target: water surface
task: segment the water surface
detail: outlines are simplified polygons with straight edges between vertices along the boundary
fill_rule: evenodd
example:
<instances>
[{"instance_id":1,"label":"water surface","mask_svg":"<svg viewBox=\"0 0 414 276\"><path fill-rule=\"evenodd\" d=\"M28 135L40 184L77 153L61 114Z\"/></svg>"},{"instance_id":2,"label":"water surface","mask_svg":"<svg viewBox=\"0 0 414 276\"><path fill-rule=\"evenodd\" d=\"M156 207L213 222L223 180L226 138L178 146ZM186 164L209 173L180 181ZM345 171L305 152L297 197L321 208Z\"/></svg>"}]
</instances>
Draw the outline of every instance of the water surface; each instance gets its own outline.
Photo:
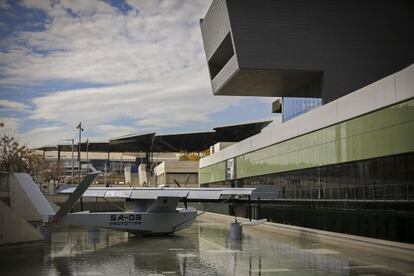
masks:
<instances>
[{"instance_id":1,"label":"water surface","mask_svg":"<svg viewBox=\"0 0 414 276\"><path fill-rule=\"evenodd\" d=\"M54 227L51 243L26 246L15 248L0 248L0 275L403 275L414 272L414 264L378 258L353 251L344 250L305 239L296 239L245 227L243 242L231 242L229 232L230 225L226 223L218 223L201 219L190 228L180 232L173 236L143 237L128 237L128 234L122 232L74 227Z\"/></svg>"}]
</instances>

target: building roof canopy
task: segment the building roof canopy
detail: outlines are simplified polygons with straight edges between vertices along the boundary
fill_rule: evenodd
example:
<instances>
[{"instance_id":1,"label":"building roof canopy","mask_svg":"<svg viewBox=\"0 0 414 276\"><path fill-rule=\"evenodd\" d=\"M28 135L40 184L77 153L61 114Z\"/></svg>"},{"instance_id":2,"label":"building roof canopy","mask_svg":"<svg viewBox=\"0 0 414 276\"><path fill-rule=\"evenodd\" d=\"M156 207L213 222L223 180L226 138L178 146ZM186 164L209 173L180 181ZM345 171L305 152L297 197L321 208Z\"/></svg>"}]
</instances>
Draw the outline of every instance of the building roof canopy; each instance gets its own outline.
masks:
<instances>
[{"instance_id":1,"label":"building roof canopy","mask_svg":"<svg viewBox=\"0 0 414 276\"><path fill-rule=\"evenodd\" d=\"M98 152L200 152L208 148L218 142L238 142L258 133L273 121L262 121L251 123L217 127L208 132L200 132L160 135L156 135L156 133L150 133L131 135L110 139L109 142L95 142L81 143L81 151ZM65 144L52 147L48 146L37 148L38 150L51 151L57 150L64 151L72 151L72 144ZM77 151L77 145L74 145L74 151Z\"/></svg>"}]
</instances>

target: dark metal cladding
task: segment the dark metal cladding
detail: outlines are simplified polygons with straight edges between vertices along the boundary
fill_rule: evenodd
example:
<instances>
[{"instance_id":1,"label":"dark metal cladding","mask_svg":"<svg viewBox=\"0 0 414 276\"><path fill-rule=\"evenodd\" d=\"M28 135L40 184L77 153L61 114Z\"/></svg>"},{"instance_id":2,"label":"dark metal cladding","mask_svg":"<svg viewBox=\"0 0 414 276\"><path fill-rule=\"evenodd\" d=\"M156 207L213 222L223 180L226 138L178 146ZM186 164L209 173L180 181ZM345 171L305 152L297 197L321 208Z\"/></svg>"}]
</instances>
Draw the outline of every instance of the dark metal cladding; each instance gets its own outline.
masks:
<instances>
[{"instance_id":1,"label":"dark metal cladding","mask_svg":"<svg viewBox=\"0 0 414 276\"><path fill-rule=\"evenodd\" d=\"M99 142L81 143L81 151L98 152L199 152L207 149L211 146L218 142L238 142L256 134L260 133L262 129L273 121L261 121L252 123L215 127L213 131L205 132L184 133L164 135L156 135L156 133L151 133L135 135L130 135L112 139L108 142ZM38 148L36 150L49 151L72 151L72 145L59 145L57 146L46 146ZM77 143L73 148L77 152Z\"/></svg>"},{"instance_id":2,"label":"dark metal cladding","mask_svg":"<svg viewBox=\"0 0 414 276\"><path fill-rule=\"evenodd\" d=\"M361 1L357 0L342 1L320 0L259 0L255 1L245 0L214 0L201 24L201 28L206 55L210 71L213 93L217 95L314 97L321 97L324 103L332 101L404 68L414 62L414 1L400 0Z\"/></svg>"}]
</instances>

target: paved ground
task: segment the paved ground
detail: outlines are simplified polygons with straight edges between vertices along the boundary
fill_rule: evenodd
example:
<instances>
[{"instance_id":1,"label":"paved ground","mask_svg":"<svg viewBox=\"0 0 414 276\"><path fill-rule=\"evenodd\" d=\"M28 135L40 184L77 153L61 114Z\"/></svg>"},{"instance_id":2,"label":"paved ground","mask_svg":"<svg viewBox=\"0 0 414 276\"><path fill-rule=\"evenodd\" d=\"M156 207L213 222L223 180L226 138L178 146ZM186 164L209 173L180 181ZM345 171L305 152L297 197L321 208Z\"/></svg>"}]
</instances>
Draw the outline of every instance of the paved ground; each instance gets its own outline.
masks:
<instances>
[{"instance_id":1,"label":"paved ground","mask_svg":"<svg viewBox=\"0 0 414 276\"><path fill-rule=\"evenodd\" d=\"M351 251L342 250L340 245L333 247L302 238L292 238L244 226L244 238L242 242L231 242L229 232L230 224L201 217L192 227L173 236L162 237L128 238L127 233L74 227L61 227L54 229L50 246L42 245L33 245L16 248L0 248L0 275L414 275L414 263L395 260L391 258L385 259L359 253L358 250Z\"/></svg>"}]
</instances>

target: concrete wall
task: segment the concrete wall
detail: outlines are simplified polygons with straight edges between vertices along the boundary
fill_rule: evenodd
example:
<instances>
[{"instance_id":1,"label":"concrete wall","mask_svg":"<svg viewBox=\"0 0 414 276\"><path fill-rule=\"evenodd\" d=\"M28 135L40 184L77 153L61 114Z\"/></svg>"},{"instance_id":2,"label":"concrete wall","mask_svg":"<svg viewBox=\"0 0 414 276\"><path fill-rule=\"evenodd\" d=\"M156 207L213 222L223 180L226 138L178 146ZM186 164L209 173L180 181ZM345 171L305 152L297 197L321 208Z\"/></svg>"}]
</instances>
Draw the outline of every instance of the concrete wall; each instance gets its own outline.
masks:
<instances>
[{"instance_id":1,"label":"concrete wall","mask_svg":"<svg viewBox=\"0 0 414 276\"><path fill-rule=\"evenodd\" d=\"M198 186L198 173L199 161L185 161L171 160L169 161L165 161L160 164L154 168L154 174L156 177L156 186L163 185L176 185L174 179L178 181L180 184L184 184L188 176L187 186Z\"/></svg>"},{"instance_id":2,"label":"concrete wall","mask_svg":"<svg viewBox=\"0 0 414 276\"><path fill-rule=\"evenodd\" d=\"M7 198L0 199L0 245L39 241L43 241L43 236L28 222L38 222L42 219L39 213L37 212L35 207L28 198L26 194L17 182L14 176L4 173L1 178L1 187L5 188L7 186L9 191Z\"/></svg>"},{"instance_id":3,"label":"concrete wall","mask_svg":"<svg viewBox=\"0 0 414 276\"><path fill-rule=\"evenodd\" d=\"M231 146L232 145L236 143L234 142L219 142L210 147L210 154L213 154L222 150L227 147Z\"/></svg>"},{"instance_id":4,"label":"concrete wall","mask_svg":"<svg viewBox=\"0 0 414 276\"><path fill-rule=\"evenodd\" d=\"M36 211L36 209L29 198L28 198L26 194L19 185L14 177L9 177L10 189L10 206L13 211L20 216L25 220L30 222L33 221L41 221L42 219L41 215Z\"/></svg>"},{"instance_id":5,"label":"concrete wall","mask_svg":"<svg viewBox=\"0 0 414 276\"><path fill-rule=\"evenodd\" d=\"M24 220L19 214L14 211L2 201L0 201L0 245L13 244L27 242L40 241L44 240L43 239L42 235L31 225Z\"/></svg>"},{"instance_id":6,"label":"concrete wall","mask_svg":"<svg viewBox=\"0 0 414 276\"><path fill-rule=\"evenodd\" d=\"M184 161L172 160L170 161L165 161L160 164L154 168L154 174L159 175L165 172L170 173L197 173L198 171L198 165L199 161Z\"/></svg>"}]
</instances>

